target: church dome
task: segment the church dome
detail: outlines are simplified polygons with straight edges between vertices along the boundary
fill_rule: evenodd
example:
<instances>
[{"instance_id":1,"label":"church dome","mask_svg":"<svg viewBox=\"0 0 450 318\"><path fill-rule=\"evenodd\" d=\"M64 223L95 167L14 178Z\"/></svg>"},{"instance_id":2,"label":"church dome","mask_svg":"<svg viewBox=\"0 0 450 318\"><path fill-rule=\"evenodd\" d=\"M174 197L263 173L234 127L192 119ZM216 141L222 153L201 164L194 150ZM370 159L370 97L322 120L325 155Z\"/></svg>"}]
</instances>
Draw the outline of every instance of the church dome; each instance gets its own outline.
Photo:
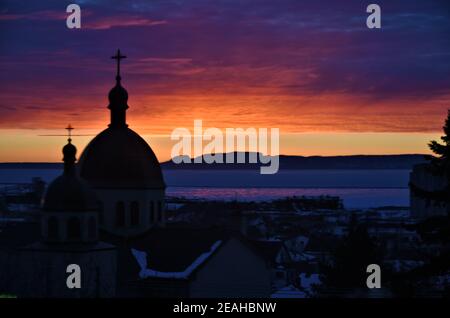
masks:
<instances>
[{"instance_id":1,"label":"church dome","mask_svg":"<svg viewBox=\"0 0 450 318\"><path fill-rule=\"evenodd\" d=\"M125 88L124 88L119 84L118 84L111 89L109 93L108 98L111 104L116 103L126 103L128 99L128 93Z\"/></svg>"},{"instance_id":2,"label":"church dome","mask_svg":"<svg viewBox=\"0 0 450 318\"><path fill-rule=\"evenodd\" d=\"M44 199L43 209L46 211L57 211L74 212L93 211L98 209L96 195L86 183L76 177L68 176L63 174L55 179L48 187Z\"/></svg>"},{"instance_id":3,"label":"church dome","mask_svg":"<svg viewBox=\"0 0 450 318\"><path fill-rule=\"evenodd\" d=\"M111 120L109 127L94 138L83 151L78 164L78 171L80 176L95 188L110 188L122 189L126 188L141 189L165 189L165 185L162 174L160 165L154 153L145 140L127 126L126 121L126 111L128 108L128 92L121 86L120 65L120 60L127 57L121 55L119 49L117 55L112 57L117 60L117 67L116 84L111 90L109 94L109 105Z\"/></svg>"},{"instance_id":4,"label":"church dome","mask_svg":"<svg viewBox=\"0 0 450 318\"><path fill-rule=\"evenodd\" d=\"M95 188L143 188L164 189L165 185L162 174L160 165L154 153L145 140L132 130L126 127L117 128L109 127L99 134L90 142L81 155L78 165L78 170L81 177L87 181Z\"/></svg>"},{"instance_id":5,"label":"church dome","mask_svg":"<svg viewBox=\"0 0 450 318\"><path fill-rule=\"evenodd\" d=\"M43 209L46 211L56 211L73 212L92 211L97 209L97 199L94 191L90 188L88 184L79 178L75 172L74 164L75 164L76 147L71 142L70 138L68 144L63 147L64 161L64 173L58 177L48 186L43 202Z\"/></svg>"}]
</instances>

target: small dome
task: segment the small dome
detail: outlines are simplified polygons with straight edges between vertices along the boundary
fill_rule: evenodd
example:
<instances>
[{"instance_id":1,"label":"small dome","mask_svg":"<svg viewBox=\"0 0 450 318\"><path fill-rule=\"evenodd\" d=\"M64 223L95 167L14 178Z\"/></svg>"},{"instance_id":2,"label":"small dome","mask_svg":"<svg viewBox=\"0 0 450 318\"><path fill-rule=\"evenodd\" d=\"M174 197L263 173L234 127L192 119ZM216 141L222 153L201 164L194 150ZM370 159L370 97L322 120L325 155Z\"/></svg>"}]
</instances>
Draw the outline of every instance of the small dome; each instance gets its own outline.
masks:
<instances>
[{"instance_id":1,"label":"small dome","mask_svg":"<svg viewBox=\"0 0 450 318\"><path fill-rule=\"evenodd\" d=\"M68 142L63 148L64 173L58 177L49 185L43 200L43 209L46 211L59 211L63 212L84 211L91 211L97 209L97 199L95 194L88 185L88 184L81 180L79 178L75 172L75 165L77 148L71 143L71 139L69 137Z\"/></svg>"},{"instance_id":2,"label":"small dome","mask_svg":"<svg viewBox=\"0 0 450 318\"><path fill-rule=\"evenodd\" d=\"M154 153L145 140L132 130L126 127L121 129L107 128L93 139L84 150L80 158L78 165L78 169L79 175L91 185L96 188L141 188L164 189L165 185L160 165Z\"/></svg>"},{"instance_id":3,"label":"small dome","mask_svg":"<svg viewBox=\"0 0 450 318\"><path fill-rule=\"evenodd\" d=\"M110 104L113 105L122 105L128 101L128 93L125 88L122 87L119 82L110 90L110 91L108 96Z\"/></svg>"},{"instance_id":4,"label":"small dome","mask_svg":"<svg viewBox=\"0 0 450 318\"><path fill-rule=\"evenodd\" d=\"M63 156L64 154L63 161L65 162L69 161L71 162L75 162L75 158L77 150L75 146L71 143L71 139L69 137L68 143L63 148Z\"/></svg>"},{"instance_id":5,"label":"small dome","mask_svg":"<svg viewBox=\"0 0 450 318\"><path fill-rule=\"evenodd\" d=\"M98 209L97 197L93 191L88 185L88 184L79 179L76 174L63 174L55 179L48 187L43 202L43 210L48 211L74 212L93 211Z\"/></svg>"}]
</instances>

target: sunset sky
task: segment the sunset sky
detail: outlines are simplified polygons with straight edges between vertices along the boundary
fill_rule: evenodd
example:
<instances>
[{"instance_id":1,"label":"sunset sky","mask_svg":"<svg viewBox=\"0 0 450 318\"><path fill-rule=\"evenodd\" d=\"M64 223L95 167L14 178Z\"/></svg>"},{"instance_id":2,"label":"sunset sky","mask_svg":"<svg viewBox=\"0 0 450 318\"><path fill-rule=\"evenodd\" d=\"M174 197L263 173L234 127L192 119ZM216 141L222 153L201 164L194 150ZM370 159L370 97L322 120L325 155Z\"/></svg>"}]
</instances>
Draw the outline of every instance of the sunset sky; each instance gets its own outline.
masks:
<instances>
[{"instance_id":1,"label":"sunset sky","mask_svg":"<svg viewBox=\"0 0 450 318\"><path fill-rule=\"evenodd\" d=\"M160 0L156 1L80 0L76 1L42 0L38 1L0 0L0 161L60 161L65 137L45 136L65 133L64 128L69 122L76 128L74 142L81 151L90 139L108 125L109 117L107 94L114 84L115 64L110 58L119 47L128 58L123 61L122 82L130 95L127 123L148 141L161 161L169 159L171 146L170 133L177 127L193 128L193 119L202 119L205 127L253 127L280 128L282 154L317 155L427 153L427 141L439 137L450 101L450 4L446 1L405 0L395 1L233 0ZM366 26L366 6L371 3L380 4L382 11L382 29L370 31ZM70 2L81 5L82 23L80 30L67 29L65 8Z\"/></svg>"}]
</instances>

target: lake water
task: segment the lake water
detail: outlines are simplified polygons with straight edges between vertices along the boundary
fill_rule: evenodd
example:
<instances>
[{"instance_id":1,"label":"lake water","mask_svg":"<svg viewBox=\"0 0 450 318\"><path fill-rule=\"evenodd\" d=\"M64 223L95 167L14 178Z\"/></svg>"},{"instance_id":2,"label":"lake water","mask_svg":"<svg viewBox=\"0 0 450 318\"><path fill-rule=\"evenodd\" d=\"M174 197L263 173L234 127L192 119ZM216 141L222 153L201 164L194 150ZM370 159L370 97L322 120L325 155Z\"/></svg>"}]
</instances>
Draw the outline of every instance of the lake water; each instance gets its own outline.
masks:
<instances>
[{"instance_id":1,"label":"lake water","mask_svg":"<svg viewBox=\"0 0 450 318\"><path fill-rule=\"evenodd\" d=\"M274 175L260 175L259 171L241 170L214 170L210 171L180 170L163 170L167 187L167 196L181 196L189 198L195 198L256 201L267 200L289 196L309 195L313 196L324 195L333 195L340 196L344 201L344 205L349 208L364 208L382 206L409 206L409 192L408 188L409 170L299 170L281 171ZM29 183L32 177L40 177L48 183L62 172L57 169L0 169L0 183Z\"/></svg>"}]
</instances>

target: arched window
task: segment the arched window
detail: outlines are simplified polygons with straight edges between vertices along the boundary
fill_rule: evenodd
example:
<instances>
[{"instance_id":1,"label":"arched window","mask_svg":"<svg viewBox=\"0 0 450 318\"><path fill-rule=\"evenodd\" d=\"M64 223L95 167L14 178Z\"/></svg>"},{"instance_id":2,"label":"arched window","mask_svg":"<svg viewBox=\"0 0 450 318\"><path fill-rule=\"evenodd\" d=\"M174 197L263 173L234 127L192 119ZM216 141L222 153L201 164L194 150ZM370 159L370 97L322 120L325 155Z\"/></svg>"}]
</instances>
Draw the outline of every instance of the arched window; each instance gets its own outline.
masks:
<instances>
[{"instance_id":1,"label":"arched window","mask_svg":"<svg viewBox=\"0 0 450 318\"><path fill-rule=\"evenodd\" d=\"M47 228L48 234L48 238L51 239L58 239L59 234L59 230L58 225L59 227L58 220L55 216L51 216L48 220L48 230Z\"/></svg>"},{"instance_id":2,"label":"arched window","mask_svg":"<svg viewBox=\"0 0 450 318\"><path fill-rule=\"evenodd\" d=\"M95 239L97 235L97 226L96 222L95 217L91 217L89 218L88 227L88 235L90 239Z\"/></svg>"},{"instance_id":3,"label":"arched window","mask_svg":"<svg viewBox=\"0 0 450 318\"><path fill-rule=\"evenodd\" d=\"M123 202L121 201L120 201L116 203L116 226L119 227L124 227L125 225L125 206Z\"/></svg>"},{"instance_id":4,"label":"arched window","mask_svg":"<svg viewBox=\"0 0 450 318\"><path fill-rule=\"evenodd\" d=\"M150 223L151 224L155 222L155 213L154 209L155 211L154 202L152 201L150 201L150 209L149 213Z\"/></svg>"},{"instance_id":5,"label":"arched window","mask_svg":"<svg viewBox=\"0 0 450 318\"><path fill-rule=\"evenodd\" d=\"M68 220L67 227L67 235L69 239L77 239L81 238L81 227L80 220L76 217L72 217Z\"/></svg>"},{"instance_id":6,"label":"arched window","mask_svg":"<svg viewBox=\"0 0 450 318\"><path fill-rule=\"evenodd\" d=\"M133 201L132 203L131 201L130 214L130 220L131 226L138 226L139 224L139 204L137 201Z\"/></svg>"}]
</instances>

